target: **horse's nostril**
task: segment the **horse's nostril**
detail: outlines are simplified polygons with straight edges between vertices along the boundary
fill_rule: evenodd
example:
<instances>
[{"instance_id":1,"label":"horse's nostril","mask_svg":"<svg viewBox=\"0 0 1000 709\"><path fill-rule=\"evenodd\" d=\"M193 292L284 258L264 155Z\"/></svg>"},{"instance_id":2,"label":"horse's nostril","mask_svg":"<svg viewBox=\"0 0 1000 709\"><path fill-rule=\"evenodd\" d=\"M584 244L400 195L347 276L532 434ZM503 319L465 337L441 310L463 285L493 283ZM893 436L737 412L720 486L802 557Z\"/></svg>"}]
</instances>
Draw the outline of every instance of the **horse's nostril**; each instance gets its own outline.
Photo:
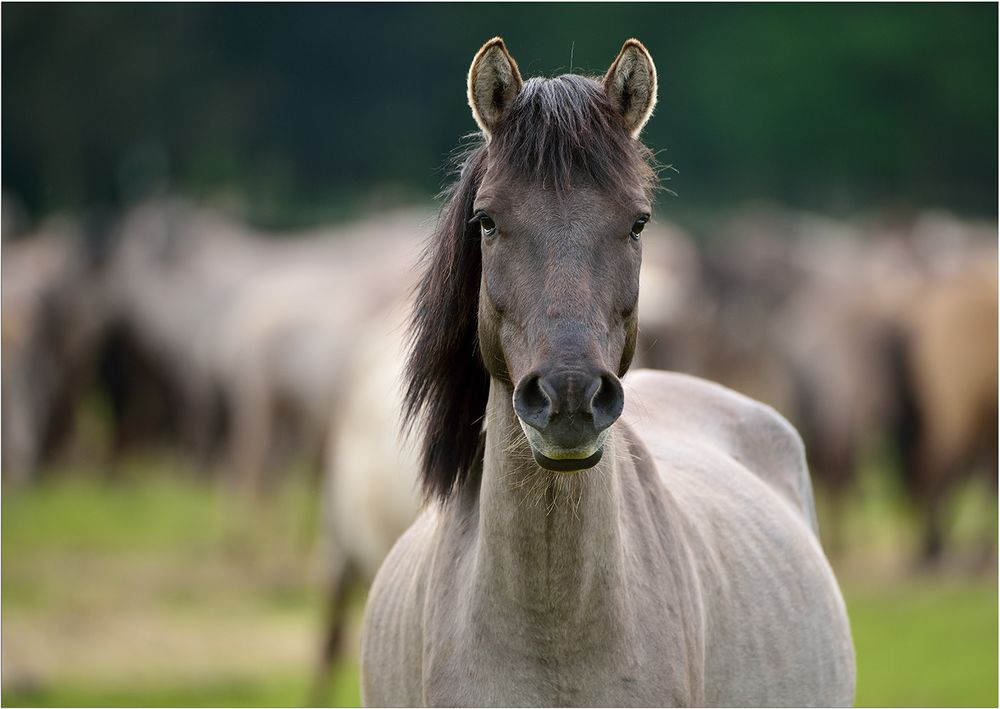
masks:
<instances>
[{"instance_id":1,"label":"horse's nostril","mask_svg":"<svg viewBox=\"0 0 1000 709\"><path fill-rule=\"evenodd\" d=\"M516 390L514 396L514 405L517 415L526 423L538 429L544 428L549 422L552 412L552 406L550 397L545 391L539 376L531 375L523 380Z\"/></svg>"},{"instance_id":2,"label":"horse's nostril","mask_svg":"<svg viewBox=\"0 0 1000 709\"><path fill-rule=\"evenodd\" d=\"M599 431L607 428L619 418L623 410L624 402L624 395L622 386L617 378L609 374L603 374L600 379L600 384L591 401L591 409L593 413L595 426Z\"/></svg>"}]
</instances>

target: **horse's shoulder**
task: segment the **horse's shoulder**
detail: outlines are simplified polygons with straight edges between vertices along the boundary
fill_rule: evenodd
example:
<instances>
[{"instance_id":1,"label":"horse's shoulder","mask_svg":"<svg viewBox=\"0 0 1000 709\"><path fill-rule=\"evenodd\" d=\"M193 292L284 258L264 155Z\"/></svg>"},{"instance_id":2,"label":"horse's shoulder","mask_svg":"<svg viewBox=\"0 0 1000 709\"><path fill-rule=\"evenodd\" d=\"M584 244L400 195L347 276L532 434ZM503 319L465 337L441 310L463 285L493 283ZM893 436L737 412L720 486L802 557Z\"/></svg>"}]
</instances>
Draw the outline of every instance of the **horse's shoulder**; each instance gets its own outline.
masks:
<instances>
[{"instance_id":1,"label":"horse's shoulder","mask_svg":"<svg viewBox=\"0 0 1000 709\"><path fill-rule=\"evenodd\" d=\"M428 561L437 525L437 514L433 505L427 505L395 544L376 575L366 602L361 643L361 691L366 706L412 706L419 704L423 632L421 618L426 590Z\"/></svg>"},{"instance_id":2,"label":"horse's shoulder","mask_svg":"<svg viewBox=\"0 0 1000 709\"><path fill-rule=\"evenodd\" d=\"M817 530L813 493L802 438L785 418L771 407L718 384L685 374L648 370L636 370L625 377L626 399L626 420L654 453L658 438L691 440L720 450L761 479L799 510L813 530Z\"/></svg>"},{"instance_id":3,"label":"horse's shoulder","mask_svg":"<svg viewBox=\"0 0 1000 709\"><path fill-rule=\"evenodd\" d=\"M399 588L399 581L404 578L414 582L427 562L426 558L433 546L433 537L437 527L438 511L435 505L425 505L408 528L396 541L379 570L373 583L373 592L383 585L395 589Z\"/></svg>"}]
</instances>

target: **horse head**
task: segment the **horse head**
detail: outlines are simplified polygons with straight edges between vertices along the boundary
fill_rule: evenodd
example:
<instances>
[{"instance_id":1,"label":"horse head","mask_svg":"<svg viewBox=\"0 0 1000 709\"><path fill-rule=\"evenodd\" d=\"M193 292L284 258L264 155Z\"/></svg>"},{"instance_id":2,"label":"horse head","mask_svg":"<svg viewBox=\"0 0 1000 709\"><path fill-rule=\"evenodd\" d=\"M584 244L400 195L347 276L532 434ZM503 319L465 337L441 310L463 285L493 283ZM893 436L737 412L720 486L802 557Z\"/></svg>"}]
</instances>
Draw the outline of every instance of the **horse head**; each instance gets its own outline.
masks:
<instances>
[{"instance_id":1,"label":"horse head","mask_svg":"<svg viewBox=\"0 0 1000 709\"><path fill-rule=\"evenodd\" d=\"M651 217L650 193L655 179L650 153L637 138L656 104L656 71L647 50L636 40L628 40L602 80L575 75L524 80L501 38L493 38L477 52L468 75L468 100L484 140L469 153L428 253L431 260L417 300L407 402L411 414L422 408L427 418L423 463L425 486L445 496L473 462L490 379L506 387L537 465L552 471L573 472L593 467L601 458L608 430L622 413L625 398L620 380L630 365L635 348L642 229Z\"/></svg>"}]
</instances>

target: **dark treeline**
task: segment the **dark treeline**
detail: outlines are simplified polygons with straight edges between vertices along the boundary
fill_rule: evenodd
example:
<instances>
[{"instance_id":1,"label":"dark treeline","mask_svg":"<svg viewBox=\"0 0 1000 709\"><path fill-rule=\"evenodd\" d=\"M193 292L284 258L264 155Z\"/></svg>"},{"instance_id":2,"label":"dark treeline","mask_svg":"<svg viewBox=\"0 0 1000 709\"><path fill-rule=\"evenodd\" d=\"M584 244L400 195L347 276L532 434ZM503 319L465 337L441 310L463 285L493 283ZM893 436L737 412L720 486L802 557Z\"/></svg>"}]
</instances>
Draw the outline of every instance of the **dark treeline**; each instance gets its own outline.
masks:
<instances>
[{"instance_id":1,"label":"dark treeline","mask_svg":"<svg viewBox=\"0 0 1000 709\"><path fill-rule=\"evenodd\" d=\"M255 219L274 222L307 220L349 208L374 190L398 199L432 193L443 183L445 158L459 136L473 129L462 86L470 57L486 38L503 34L525 74L602 73L627 36L644 40L660 70L660 104L645 136L664 162L678 168L668 185L689 203L708 205L750 198L777 199L794 205L840 211L875 205L940 205L974 213L997 210L997 5L786 5L541 5L42 5L3 5L3 188L36 217L54 210L121 205L165 187L199 196L238 195Z\"/></svg>"}]
</instances>

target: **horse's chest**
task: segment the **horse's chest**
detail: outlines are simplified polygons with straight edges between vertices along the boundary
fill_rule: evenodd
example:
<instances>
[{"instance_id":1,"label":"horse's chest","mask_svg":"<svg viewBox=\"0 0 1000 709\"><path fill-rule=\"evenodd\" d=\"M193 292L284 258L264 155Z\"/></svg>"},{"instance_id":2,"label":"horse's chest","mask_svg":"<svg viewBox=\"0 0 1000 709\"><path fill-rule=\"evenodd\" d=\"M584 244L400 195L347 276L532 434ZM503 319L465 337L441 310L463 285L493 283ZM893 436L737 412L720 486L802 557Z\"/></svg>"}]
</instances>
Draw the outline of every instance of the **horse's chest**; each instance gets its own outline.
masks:
<instances>
[{"instance_id":1,"label":"horse's chest","mask_svg":"<svg viewBox=\"0 0 1000 709\"><path fill-rule=\"evenodd\" d=\"M625 623L613 628L596 619L574 632L544 622L529 623L498 617L492 628L471 624L463 631L453 628L437 637L438 641L424 656L423 670L424 704L439 706L682 706L702 703L702 667L693 664L690 649L682 638L661 628L640 628L637 634L623 632Z\"/></svg>"}]
</instances>

